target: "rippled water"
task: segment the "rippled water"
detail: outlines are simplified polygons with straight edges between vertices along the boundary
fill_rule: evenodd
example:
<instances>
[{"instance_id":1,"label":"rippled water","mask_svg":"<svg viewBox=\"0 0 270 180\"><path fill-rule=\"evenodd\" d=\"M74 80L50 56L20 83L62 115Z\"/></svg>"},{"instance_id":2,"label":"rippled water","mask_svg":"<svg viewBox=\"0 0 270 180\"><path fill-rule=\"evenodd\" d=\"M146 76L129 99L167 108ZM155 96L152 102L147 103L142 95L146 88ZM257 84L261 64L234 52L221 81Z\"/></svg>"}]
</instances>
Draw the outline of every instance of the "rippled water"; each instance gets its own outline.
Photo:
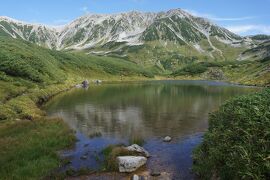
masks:
<instances>
[{"instance_id":1,"label":"rippled water","mask_svg":"<svg viewBox=\"0 0 270 180\"><path fill-rule=\"evenodd\" d=\"M49 116L55 116L62 117L72 128L76 130L78 141L75 148L64 153L64 155L70 157L72 162L69 166L76 168L87 167L93 169L99 169L102 163L102 157L100 151L108 145L122 143L127 144L135 139L143 139L145 142L143 146L149 151L152 156L148 161L146 168L169 172L177 179L193 179L193 174L189 172L192 164L191 154L194 148L201 142L203 133L205 132L208 126L208 114L216 109L226 100L234 96L251 92L257 90L254 88L237 86L224 83L205 81L154 81L150 82L145 82L93 85L86 89L75 89L56 97L47 104L45 108ZM161 138L168 135L174 139L171 143L163 143ZM87 156L87 159L80 159L83 155Z\"/></svg>"}]
</instances>

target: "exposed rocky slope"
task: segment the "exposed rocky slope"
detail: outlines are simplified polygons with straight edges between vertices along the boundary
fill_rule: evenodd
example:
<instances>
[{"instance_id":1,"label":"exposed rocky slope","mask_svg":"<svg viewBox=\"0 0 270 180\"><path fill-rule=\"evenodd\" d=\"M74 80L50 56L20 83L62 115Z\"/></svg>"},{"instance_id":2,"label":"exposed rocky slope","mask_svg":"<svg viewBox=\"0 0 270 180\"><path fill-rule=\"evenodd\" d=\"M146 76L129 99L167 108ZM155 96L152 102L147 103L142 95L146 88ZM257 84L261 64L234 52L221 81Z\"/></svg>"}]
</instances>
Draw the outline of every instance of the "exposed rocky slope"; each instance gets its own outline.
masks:
<instances>
[{"instance_id":1,"label":"exposed rocky slope","mask_svg":"<svg viewBox=\"0 0 270 180\"><path fill-rule=\"evenodd\" d=\"M194 16L180 9L175 9L167 12L153 13L145 13L133 11L132 12L116 14L89 14L81 17L62 27L52 27L43 25L26 23L22 22L6 17L0 17L0 34L13 37L14 38L20 38L50 48L55 48L60 50L65 49L85 49L105 45L109 43L124 43L131 46L145 43L147 41L153 41L158 40L171 41L183 45L190 45L199 51L203 51L200 45L200 40L207 40L208 45L212 47L213 51L218 51L218 48L214 46L211 40L211 37L215 37L220 42L231 45L238 45L243 42L243 38L223 28L216 25L205 19Z\"/></svg>"}]
</instances>

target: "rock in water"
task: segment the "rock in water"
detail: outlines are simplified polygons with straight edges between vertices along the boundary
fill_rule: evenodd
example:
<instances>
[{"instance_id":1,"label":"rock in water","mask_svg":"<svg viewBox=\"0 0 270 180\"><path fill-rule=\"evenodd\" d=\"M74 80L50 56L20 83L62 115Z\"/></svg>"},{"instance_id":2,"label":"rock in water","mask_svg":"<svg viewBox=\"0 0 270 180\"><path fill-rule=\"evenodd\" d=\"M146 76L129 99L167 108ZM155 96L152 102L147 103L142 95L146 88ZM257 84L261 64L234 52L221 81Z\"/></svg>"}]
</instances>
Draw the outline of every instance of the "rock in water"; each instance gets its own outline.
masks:
<instances>
[{"instance_id":1,"label":"rock in water","mask_svg":"<svg viewBox=\"0 0 270 180\"><path fill-rule=\"evenodd\" d=\"M89 85L89 81L88 80L84 80L82 83L83 87L88 87Z\"/></svg>"},{"instance_id":2,"label":"rock in water","mask_svg":"<svg viewBox=\"0 0 270 180\"><path fill-rule=\"evenodd\" d=\"M81 156L80 159L85 160L87 159L87 156L85 155L83 156Z\"/></svg>"},{"instance_id":3,"label":"rock in water","mask_svg":"<svg viewBox=\"0 0 270 180\"><path fill-rule=\"evenodd\" d=\"M140 180L140 177L138 175L134 174L131 179L132 180Z\"/></svg>"},{"instance_id":4,"label":"rock in water","mask_svg":"<svg viewBox=\"0 0 270 180\"><path fill-rule=\"evenodd\" d=\"M96 80L96 84L99 84L103 82L100 80Z\"/></svg>"},{"instance_id":5,"label":"rock in water","mask_svg":"<svg viewBox=\"0 0 270 180\"><path fill-rule=\"evenodd\" d=\"M136 144L134 144L132 145L125 148L125 149L129 151L136 152L143 154L144 156L148 158L149 156L150 158L150 155L148 151L147 151L142 147Z\"/></svg>"},{"instance_id":6,"label":"rock in water","mask_svg":"<svg viewBox=\"0 0 270 180\"><path fill-rule=\"evenodd\" d=\"M166 136L163 140L165 142L169 142L173 139L169 136Z\"/></svg>"},{"instance_id":7,"label":"rock in water","mask_svg":"<svg viewBox=\"0 0 270 180\"><path fill-rule=\"evenodd\" d=\"M156 176L154 177L159 176L162 174L158 171L155 170L151 171L150 175L152 176Z\"/></svg>"},{"instance_id":8,"label":"rock in water","mask_svg":"<svg viewBox=\"0 0 270 180\"><path fill-rule=\"evenodd\" d=\"M146 165L147 158L146 158L142 156L121 156L117 157L117 159L119 168L119 172L132 172L136 170L140 167L144 165L145 163Z\"/></svg>"}]
</instances>

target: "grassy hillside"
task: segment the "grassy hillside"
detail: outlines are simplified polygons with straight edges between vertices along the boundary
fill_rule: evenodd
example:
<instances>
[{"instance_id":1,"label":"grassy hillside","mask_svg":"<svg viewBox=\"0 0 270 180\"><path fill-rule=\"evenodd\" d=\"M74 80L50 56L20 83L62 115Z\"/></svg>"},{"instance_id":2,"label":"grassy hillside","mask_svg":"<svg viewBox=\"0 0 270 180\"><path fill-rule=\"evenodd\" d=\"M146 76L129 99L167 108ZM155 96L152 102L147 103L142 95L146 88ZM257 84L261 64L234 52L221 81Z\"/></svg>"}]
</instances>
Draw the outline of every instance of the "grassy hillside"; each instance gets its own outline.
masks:
<instances>
[{"instance_id":1,"label":"grassy hillside","mask_svg":"<svg viewBox=\"0 0 270 180\"><path fill-rule=\"evenodd\" d=\"M194 62L199 62L203 61L212 62L219 61L217 62L227 61L231 61L236 60L239 54L246 50L246 46L240 47L234 47L220 42L215 38L211 38L211 41L215 47L219 49L222 53L217 50L214 50L209 44L208 40L204 39L198 42L198 49L191 45L181 44L176 43L172 41L159 40L148 41L141 45L133 46L125 46L124 43L109 43L101 48L97 48L91 51L103 52L102 51L108 52L107 56L112 56L122 58L124 58L142 65L145 67L159 67L160 72L172 71ZM85 51L89 53L89 50Z\"/></svg>"},{"instance_id":2,"label":"grassy hillside","mask_svg":"<svg viewBox=\"0 0 270 180\"><path fill-rule=\"evenodd\" d=\"M66 53L57 51L49 50L27 42L20 40L15 40L10 38L0 37L0 66L1 78L3 81L6 75L23 78L29 80L40 83L53 83L66 80L69 76L91 77L110 76L117 76L121 75L126 76L136 76L153 77L152 73L146 70L134 63L121 59L106 57L99 57L76 53Z\"/></svg>"},{"instance_id":3,"label":"grassy hillside","mask_svg":"<svg viewBox=\"0 0 270 180\"><path fill-rule=\"evenodd\" d=\"M33 107L38 103L39 99L46 95L61 91L60 89L65 89L75 84L80 82L84 79L94 79L99 78L107 80L134 79L141 79L153 77L153 74L148 70L144 70L144 68L132 62L126 60L108 57L99 57L87 55L80 53L61 52L57 51L49 50L27 42L4 37L0 37L0 83L1 87L0 94L0 119L2 120L11 118L14 114L19 115L19 118L29 118L35 114L41 114L38 109L34 108L29 109L30 104ZM21 96L26 94L29 96Z\"/></svg>"},{"instance_id":4,"label":"grassy hillside","mask_svg":"<svg viewBox=\"0 0 270 180\"><path fill-rule=\"evenodd\" d=\"M247 60L245 61L233 61L211 62L202 62L192 63L176 70L172 72L171 76L179 79L202 79L219 80L237 83L242 84L250 85L269 86L270 84L270 71L269 73L270 61L266 60L252 61Z\"/></svg>"},{"instance_id":5,"label":"grassy hillside","mask_svg":"<svg viewBox=\"0 0 270 180\"><path fill-rule=\"evenodd\" d=\"M142 79L154 76L151 72L134 63L121 59L105 57L96 57L78 53L60 52L49 50L21 40L17 40L4 37L0 37L0 139L0 165L1 163L0 177L4 179L41 179L53 173L53 169L57 168L63 163L56 152L73 145L75 139L74 134L62 120L45 118L46 113L40 109L40 105L48 100L53 96L69 89L78 83L85 79L119 80L120 78L125 79Z\"/></svg>"},{"instance_id":6,"label":"grassy hillside","mask_svg":"<svg viewBox=\"0 0 270 180\"><path fill-rule=\"evenodd\" d=\"M266 40L258 45L257 47L253 48L247 50L242 53L241 54L240 59L243 60L259 60L266 61L270 59L270 40Z\"/></svg>"}]
</instances>

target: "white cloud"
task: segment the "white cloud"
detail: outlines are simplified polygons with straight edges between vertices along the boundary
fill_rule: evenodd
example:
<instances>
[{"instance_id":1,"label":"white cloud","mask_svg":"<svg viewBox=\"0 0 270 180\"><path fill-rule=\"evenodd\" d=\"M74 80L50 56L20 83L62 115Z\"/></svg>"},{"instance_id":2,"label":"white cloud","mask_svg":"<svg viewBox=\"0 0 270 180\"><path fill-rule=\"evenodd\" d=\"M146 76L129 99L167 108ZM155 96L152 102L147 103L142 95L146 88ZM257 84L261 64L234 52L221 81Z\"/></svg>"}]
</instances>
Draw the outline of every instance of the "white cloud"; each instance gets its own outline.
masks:
<instances>
[{"instance_id":1,"label":"white cloud","mask_svg":"<svg viewBox=\"0 0 270 180\"><path fill-rule=\"evenodd\" d=\"M231 31L235 33L244 35L251 34L270 34L270 25L255 25L249 24L251 25L243 25L227 26L226 28Z\"/></svg>"},{"instance_id":2,"label":"white cloud","mask_svg":"<svg viewBox=\"0 0 270 180\"><path fill-rule=\"evenodd\" d=\"M213 20L220 21L239 21L248 20L256 18L257 17L248 16L244 17L240 17L228 18L224 18L212 16L213 17L210 16L209 18Z\"/></svg>"},{"instance_id":3,"label":"white cloud","mask_svg":"<svg viewBox=\"0 0 270 180\"><path fill-rule=\"evenodd\" d=\"M270 25L264 25L260 24L256 25L256 24L237 25L236 26L234 22L234 25L228 25L224 27L233 32L237 34L244 35L265 34L270 34ZM238 21L242 23L241 21L254 19L259 17L253 16L235 17L219 17L212 14L202 13L192 10L186 9L184 10L195 16L207 18L208 19L214 21L222 22L227 21L231 22L232 21ZM227 22L226 24L228 24Z\"/></svg>"},{"instance_id":4,"label":"white cloud","mask_svg":"<svg viewBox=\"0 0 270 180\"><path fill-rule=\"evenodd\" d=\"M83 7L79 9L86 14L89 13L88 7L86 6Z\"/></svg>"},{"instance_id":5,"label":"white cloud","mask_svg":"<svg viewBox=\"0 0 270 180\"><path fill-rule=\"evenodd\" d=\"M257 17L252 16L236 17L218 17L214 15L206 13L200 13L196 11L187 9L184 10L190 13L195 16L202 17L215 21L239 21L248 20L256 18Z\"/></svg>"}]
</instances>

